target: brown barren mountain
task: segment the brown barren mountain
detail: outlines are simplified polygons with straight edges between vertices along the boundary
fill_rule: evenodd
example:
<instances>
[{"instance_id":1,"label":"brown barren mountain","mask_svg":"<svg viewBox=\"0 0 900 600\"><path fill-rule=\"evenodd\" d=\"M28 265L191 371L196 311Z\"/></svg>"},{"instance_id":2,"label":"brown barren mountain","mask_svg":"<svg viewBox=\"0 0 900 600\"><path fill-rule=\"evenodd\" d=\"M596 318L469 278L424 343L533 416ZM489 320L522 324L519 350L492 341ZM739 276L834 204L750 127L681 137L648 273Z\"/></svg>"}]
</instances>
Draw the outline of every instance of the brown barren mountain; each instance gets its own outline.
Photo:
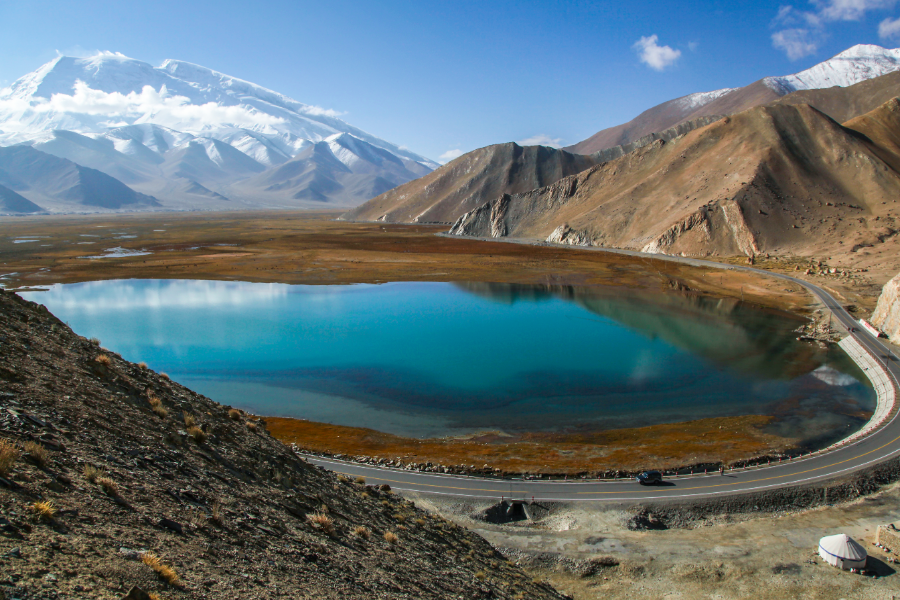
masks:
<instances>
[{"instance_id":1,"label":"brown barren mountain","mask_svg":"<svg viewBox=\"0 0 900 600\"><path fill-rule=\"evenodd\" d=\"M550 186L515 195L503 195L459 218L452 233L482 237L525 237L581 245L600 245L663 253L693 255L726 255L771 252L804 254L829 253L840 248L853 249L882 242L896 233L900 193L900 174L893 166L898 159L896 147L889 143L898 132L895 122L896 103L890 102L848 124L861 130L843 127L819 111L806 105L757 107L716 122L668 143L660 140L620 158L563 179Z\"/></svg>"},{"instance_id":2,"label":"brown barren mountain","mask_svg":"<svg viewBox=\"0 0 900 600\"><path fill-rule=\"evenodd\" d=\"M451 223L462 214L504 193L519 193L550 184L563 177L577 173L595 164L595 159L543 146L520 146L514 142L489 146L469 153L420 178L391 190L346 213L341 219L356 221L370 221L430 223L438 222Z\"/></svg>"}]
</instances>

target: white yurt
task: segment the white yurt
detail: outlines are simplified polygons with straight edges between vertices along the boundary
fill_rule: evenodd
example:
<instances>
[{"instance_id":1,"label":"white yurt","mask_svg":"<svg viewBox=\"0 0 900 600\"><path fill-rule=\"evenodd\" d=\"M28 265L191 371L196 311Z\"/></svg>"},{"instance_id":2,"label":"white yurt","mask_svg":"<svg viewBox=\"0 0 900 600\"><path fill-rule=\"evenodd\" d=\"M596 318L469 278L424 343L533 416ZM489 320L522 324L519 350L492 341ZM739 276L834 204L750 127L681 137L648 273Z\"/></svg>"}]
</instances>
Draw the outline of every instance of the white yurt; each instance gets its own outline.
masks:
<instances>
[{"instance_id":1,"label":"white yurt","mask_svg":"<svg viewBox=\"0 0 900 600\"><path fill-rule=\"evenodd\" d=\"M845 534L836 534L838 535L827 536L820 539L818 552L822 559L832 565L845 570L849 570L854 568L861 569L866 567L867 551L857 542Z\"/></svg>"}]
</instances>

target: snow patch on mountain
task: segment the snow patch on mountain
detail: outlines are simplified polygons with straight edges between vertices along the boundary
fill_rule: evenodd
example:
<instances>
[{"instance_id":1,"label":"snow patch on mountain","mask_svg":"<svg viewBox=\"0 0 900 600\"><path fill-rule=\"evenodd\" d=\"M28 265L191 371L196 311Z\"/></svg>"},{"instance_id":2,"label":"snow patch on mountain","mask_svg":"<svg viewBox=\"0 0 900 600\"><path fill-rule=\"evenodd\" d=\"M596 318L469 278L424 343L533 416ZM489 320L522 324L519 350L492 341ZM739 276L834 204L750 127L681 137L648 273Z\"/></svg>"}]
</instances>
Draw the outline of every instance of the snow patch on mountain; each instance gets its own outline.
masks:
<instances>
[{"instance_id":1,"label":"snow patch on mountain","mask_svg":"<svg viewBox=\"0 0 900 600\"><path fill-rule=\"evenodd\" d=\"M738 88L725 88L717 90L691 94L678 99L677 102L680 109L687 111L691 111L699 108L733 91Z\"/></svg>"}]
</instances>

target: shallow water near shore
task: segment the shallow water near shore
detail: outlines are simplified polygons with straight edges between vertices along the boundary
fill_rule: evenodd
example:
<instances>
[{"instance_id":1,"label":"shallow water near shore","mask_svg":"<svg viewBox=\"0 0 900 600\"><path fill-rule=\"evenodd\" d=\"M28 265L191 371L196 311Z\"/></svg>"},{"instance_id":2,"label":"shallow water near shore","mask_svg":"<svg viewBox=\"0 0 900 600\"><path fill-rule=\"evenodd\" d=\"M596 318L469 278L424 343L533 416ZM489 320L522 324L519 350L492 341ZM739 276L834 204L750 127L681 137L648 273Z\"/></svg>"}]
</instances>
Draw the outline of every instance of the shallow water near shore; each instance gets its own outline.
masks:
<instances>
[{"instance_id":1,"label":"shallow water near shore","mask_svg":"<svg viewBox=\"0 0 900 600\"><path fill-rule=\"evenodd\" d=\"M44 305L81 335L99 338L104 346L135 362L141 361L215 400L260 414L296 417L417 437L459 435L475 431L573 431L633 427L711 417L751 414L776 415L769 432L811 444L826 443L860 427L874 407L874 395L860 371L838 348L825 349L794 339L799 320L785 313L755 308L736 301L673 293L651 293L627 288L427 283L321 286L182 280L118 280L52 286L48 291L21 294Z\"/></svg>"}]
</instances>

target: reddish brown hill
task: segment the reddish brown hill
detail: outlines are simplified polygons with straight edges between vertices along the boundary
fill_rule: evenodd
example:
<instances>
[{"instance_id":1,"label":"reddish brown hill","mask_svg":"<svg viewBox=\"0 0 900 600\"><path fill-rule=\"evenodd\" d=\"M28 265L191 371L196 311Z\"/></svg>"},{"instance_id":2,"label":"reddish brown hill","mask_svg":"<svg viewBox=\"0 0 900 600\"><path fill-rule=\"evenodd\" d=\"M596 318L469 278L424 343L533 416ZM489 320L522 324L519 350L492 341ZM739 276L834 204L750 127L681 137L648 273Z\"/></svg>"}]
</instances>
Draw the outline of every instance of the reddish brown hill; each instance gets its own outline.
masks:
<instances>
[{"instance_id":1,"label":"reddish brown hill","mask_svg":"<svg viewBox=\"0 0 900 600\"><path fill-rule=\"evenodd\" d=\"M457 235L540 238L564 243L589 244L692 255L774 252L816 253L892 234L900 206L900 176L893 166L897 152L886 143L897 131L889 104L851 124L867 132L845 128L814 108L802 106L758 107L721 120L668 143L659 141L625 156L524 194L504 195L462 216L452 228Z\"/></svg>"},{"instance_id":2,"label":"reddish brown hill","mask_svg":"<svg viewBox=\"0 0 900 600\"><path fill-rule=\"evenodd\" d=\"M442 222L451 223L460 215L503 193L519 193L553 183L563 177L577 173L595 164L595 159L543 146L520 147L515 142L490 146L468 153L435 171L425 176L389 191L346 213L342 218L348 220L399 222Z\"/></svg>"}]
</instances>

